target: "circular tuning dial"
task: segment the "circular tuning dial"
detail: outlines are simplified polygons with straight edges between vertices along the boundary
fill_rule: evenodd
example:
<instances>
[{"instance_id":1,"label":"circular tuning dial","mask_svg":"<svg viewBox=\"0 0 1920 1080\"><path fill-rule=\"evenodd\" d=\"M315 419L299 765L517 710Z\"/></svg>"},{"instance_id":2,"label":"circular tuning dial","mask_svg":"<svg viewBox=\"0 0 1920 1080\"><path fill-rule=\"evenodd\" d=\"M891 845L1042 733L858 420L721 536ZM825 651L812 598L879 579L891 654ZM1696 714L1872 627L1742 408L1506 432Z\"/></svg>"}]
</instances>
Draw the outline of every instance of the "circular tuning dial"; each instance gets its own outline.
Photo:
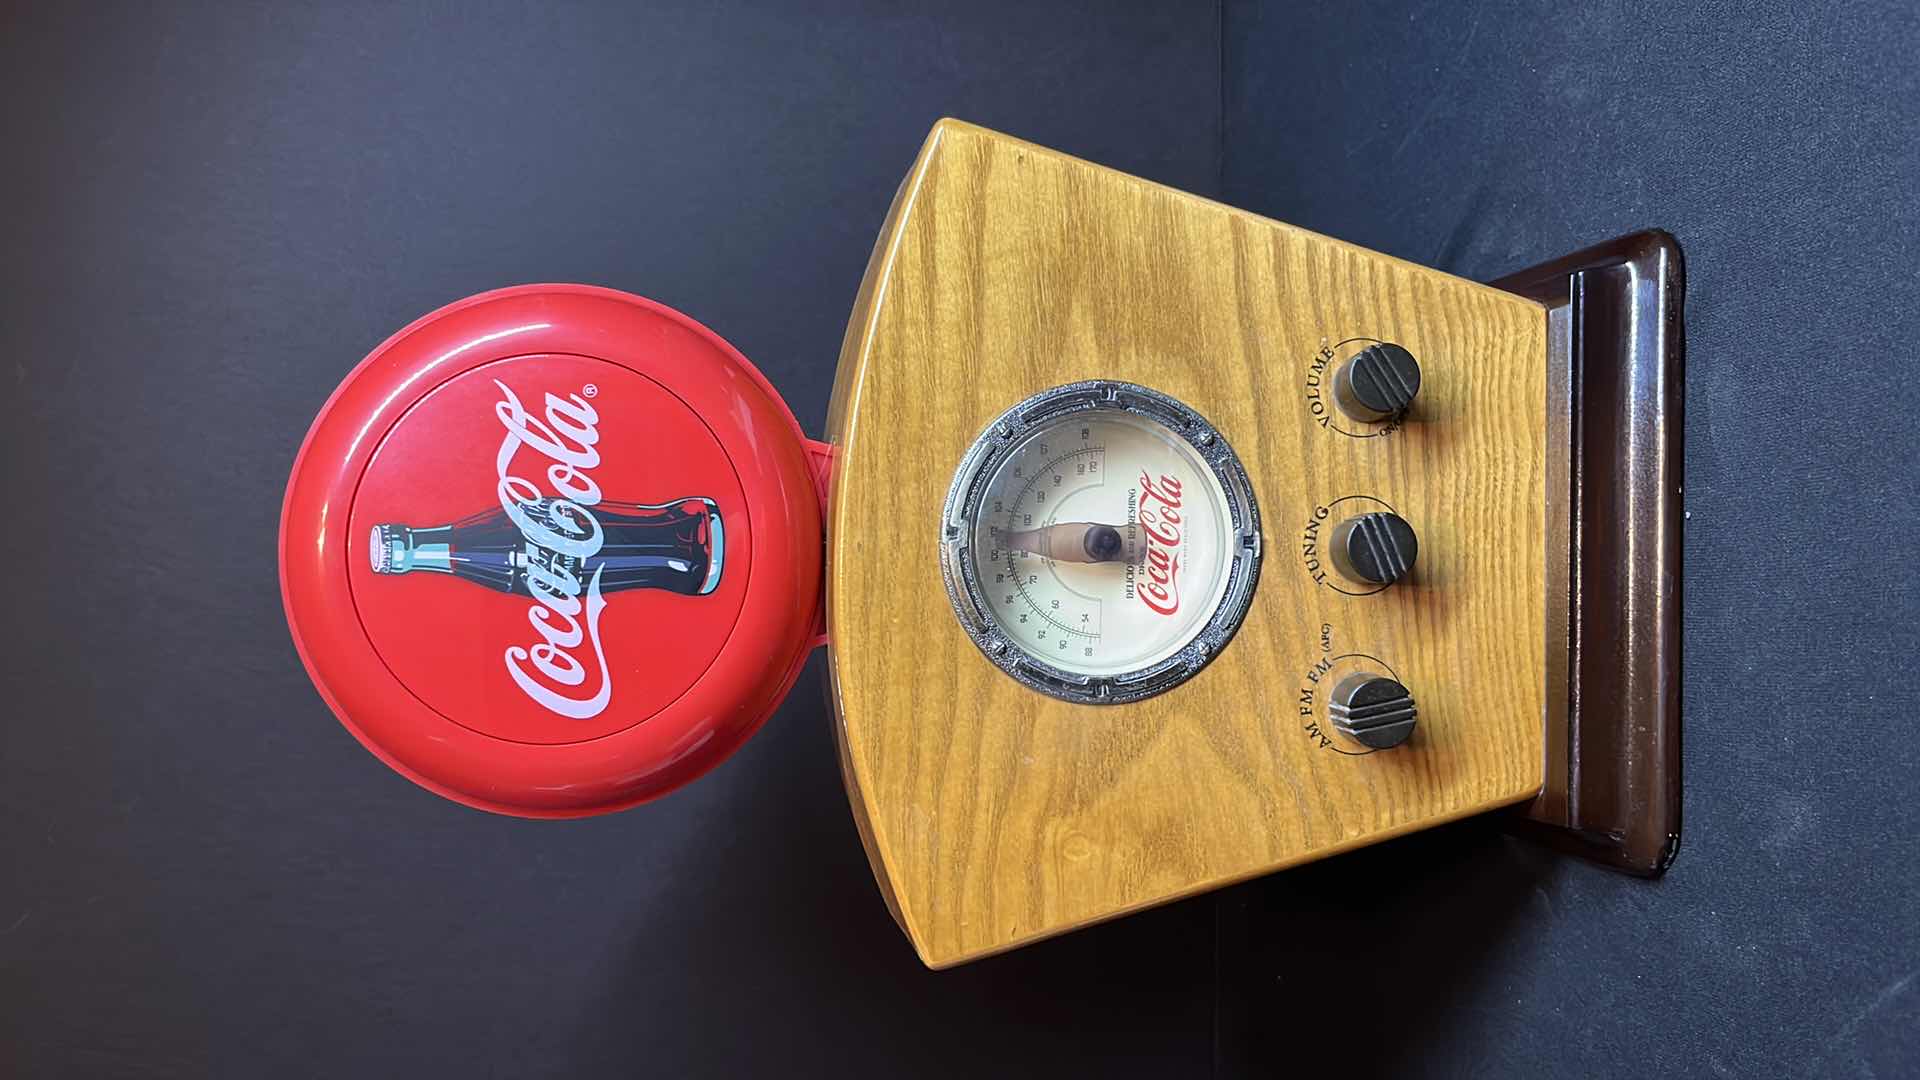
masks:
<instances>
[{"instance_id":1,"label":"circular tuning dial","mask_svg":"<svg viewBox=\"0 0 1920 1080\"><path fill-rule=\"evenodd\" d=\"M1411 693L1402 684L1391 678L1367 672L1360 672L1345 677L1335 686L1329 701L1330 720L1338 732L1366 746L1376 749L1387 749L1398 745L1411 736L1417 721L1417 712Z\"/></svg>"},{"instance_id":2,"label":"circular tuning dial","mask_svg":"<svg viewBox=\"0 0 1920 1080\"><path fill-rule=\"evenodd\" d=\"M1331 537L1331 556L1336 569L1349 580L1362 585L1385 586L1406 577L1411 571L1417 557L1418 543L1413 527L1396 513L1380 511L1368 513L1345 519L1336 526Z\"/></svg>"},{"instance_id":3,"label":"circular tuning dial","mask_svg":"<svg viewBox=\"0 0 1920 1080\"><path fill-rule=\"evenodd\" d=\"M1081 704L1117 704L1157 694L1195 673L1224 647L1249 607L1261 553L1257 511L1244 470L1220 433L1184 404L1144 387L1112 381L1093 381L1052 388L1015 405L988 426L960 464L945 509L941 565L951 601L969 636L1003 670L1032 689Z\"/></svg>"},{"instance_id":4,"label":"circular tuning dial","mask_svg":"<svg viewBox=\"0 0 1920 1080\"><path fill-rule=\"evenodd\" d=\"M1409 351L1394 343L1379 342L1360 350L1339 367L1334 378L1334 398L1341 410L1354 419L1363 422L1383 421L1405 412L1411 405L1421 386L1421 371L1418 363Z\"/></svg>"}]
</instances>

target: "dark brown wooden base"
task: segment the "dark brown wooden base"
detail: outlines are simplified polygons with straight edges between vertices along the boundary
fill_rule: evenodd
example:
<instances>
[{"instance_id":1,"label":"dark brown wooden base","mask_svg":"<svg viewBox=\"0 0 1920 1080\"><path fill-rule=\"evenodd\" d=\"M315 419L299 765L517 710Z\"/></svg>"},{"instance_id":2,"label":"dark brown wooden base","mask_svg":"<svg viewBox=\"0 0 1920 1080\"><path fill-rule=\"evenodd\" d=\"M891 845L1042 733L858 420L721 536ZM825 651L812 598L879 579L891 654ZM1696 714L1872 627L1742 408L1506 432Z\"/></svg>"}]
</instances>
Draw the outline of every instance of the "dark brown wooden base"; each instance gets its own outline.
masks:
<instances>
[{"instance_id":1,"label":"dark brown wooden base","mask_svg":"<svg viewBox=\"0 0 1920 1080\"><path fill-rule=\"evenodd\" d=\"M1548 665L1567 686L1565 715L1548 719L1546 784L1540 796L1509 815L1513 830L1624 872L1656 877L1672 863L1679 847L1682 804L1680 741L1683 343L1683 267L1678 243L1663 231L1636 233L1500 279L1492 285L1546 303L1550 313L1550 348L1565 354L1549 406L1564 411L1563 440L1570 470L1555 484L1566 504L1551 515L1568 551L1564 611L1550 613L1549 627L1563 626L1569 646L1563 663ZM1558 592L1559 567L1549 574Z\"/></svg>"}]
</instances>

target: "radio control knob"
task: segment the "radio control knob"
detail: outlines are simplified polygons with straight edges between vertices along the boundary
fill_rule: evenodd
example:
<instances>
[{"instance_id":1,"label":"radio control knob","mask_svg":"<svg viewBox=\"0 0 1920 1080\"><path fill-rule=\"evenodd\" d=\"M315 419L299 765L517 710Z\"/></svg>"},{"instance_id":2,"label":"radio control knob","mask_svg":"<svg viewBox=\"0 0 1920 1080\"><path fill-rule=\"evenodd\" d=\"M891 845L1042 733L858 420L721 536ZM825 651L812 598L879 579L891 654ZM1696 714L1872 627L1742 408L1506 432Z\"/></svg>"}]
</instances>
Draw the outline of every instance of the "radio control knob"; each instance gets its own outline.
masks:
<instances>
[{"instance_id":1,"label":"radio control knob","mask_svg":"<svg viewBox=\"0 0 1920 1080\"><path fill-rule=\"evenodd\" d=\"M1378 422L1402 413L1411 405L1421 386L1421 371L1418 363L1408 350L1393 343L1376 343L1357 352L1336 370L1333 382L1333 396L1340 409L1353 419L1364 422Z\"/></svg>"},{"instance_id":2,"label":"radio control knob","mask_svg":"<svg viewBox=\"0 0 1920 1080\"><path fill-rule=\"evenodd\" d=\"M1411 694L1402 684L1389 677L1363 672L1344 677L1332 690L1329 705L1330 719L1338 732L1370 748L1386 749L1399 745L1411 735L1417 722L1417 711Z\"/></svg>"},{"instance_id":3,"label":"radio control knob","mask_svg":"<svg viewBox=\"0 0 1920 1080\"><path fill-rule=\"evenodd\" d=\"M1417 538L1411 525L1394 512L1369 512L1346 519L1336 526L1331 535L1330 554L1335 568L1350 581L1367 586L1386 586L1410 574L1416 559L1418 548Z\"/></svg>"}]
</instances>

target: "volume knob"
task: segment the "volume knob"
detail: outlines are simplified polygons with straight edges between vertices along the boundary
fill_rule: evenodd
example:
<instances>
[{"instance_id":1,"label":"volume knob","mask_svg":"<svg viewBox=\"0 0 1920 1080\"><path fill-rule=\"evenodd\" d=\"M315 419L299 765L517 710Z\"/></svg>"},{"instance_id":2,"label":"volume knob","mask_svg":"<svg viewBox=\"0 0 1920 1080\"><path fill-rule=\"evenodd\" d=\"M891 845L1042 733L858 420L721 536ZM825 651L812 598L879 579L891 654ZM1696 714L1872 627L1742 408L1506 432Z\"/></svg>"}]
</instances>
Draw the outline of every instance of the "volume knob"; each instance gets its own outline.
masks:
<instances>
[{"instance_id":1,"label":"volume knob","mask_svg":"<svg viewBox=\"0 0 1920 1080\"><path fill-rule=\"evenodd\" d=\"M1364 348L1350 358L1336 371L1333 384L1335 402L1348 416L1363 422L1377 422L1401 413L1411 405L1421 386L1421 369L1412 354L1399 345L1381 342Z\"/></svg>"},{"instance_id":2,"label":"volume knob","mask_svg":"<svg viewBox=\"0 0 1920 1080\"><path fill-rule=\"evenodd\" d=\"M1391 678L1363 672L1347 676L1336 685L1330 697L1329 712L1334 728L1342 734L1370 748L1387 749L1404 742L1412 733L1417 721L1417 711L1411 694L1403 685Z\"/></svg>"},{"instance_id":3,"label":"volume knob","mask_svg":"<svg viewBox=\"0 0 1920 1080\"><path fill-rule=\"evenodd\" d=\"M1393 583L1410 573L1418 554L1418 541L1412 526L1397 514L1390 512L1371 512L1341 521L1331 533L1330 552L1335 568L1349 580L1362 585L1383 586Z\"/></svg>"}]
</instances>

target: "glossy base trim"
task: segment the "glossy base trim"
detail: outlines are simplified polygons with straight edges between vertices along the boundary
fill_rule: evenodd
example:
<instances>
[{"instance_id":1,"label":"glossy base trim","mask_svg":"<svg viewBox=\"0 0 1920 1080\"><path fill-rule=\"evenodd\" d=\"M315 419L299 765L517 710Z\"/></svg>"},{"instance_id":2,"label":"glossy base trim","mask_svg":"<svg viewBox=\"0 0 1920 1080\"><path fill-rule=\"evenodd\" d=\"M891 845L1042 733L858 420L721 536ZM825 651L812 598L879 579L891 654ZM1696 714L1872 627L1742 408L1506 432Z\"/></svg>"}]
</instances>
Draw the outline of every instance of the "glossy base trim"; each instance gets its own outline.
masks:
<instances>
[{"instance_id":1,"label":"glossy base trim","mask_svg":"<svg viewBox=\"0 0 1920 1080\"><path fill-rule=\"evenodd\" d=\"M1548 714L1546 786L1539 797L1508 815L1512 830L1623 872L1656 877L1670 865L1678 850L1681 827L1681 576L1683 351L1683 266L1678 243L1663 231L1632 234L1495 281L1494 286L1547 304L1555 352L1565 350L1552 407L1565 408L1562 441L1571 467L1559 484L1566 506L1550 510L1566 536L1565 599L1563 618L1568 647L1563 663L1549 664L1566 678L1564 716ZM1557 589L1561 572L1556 565L1548 574Z\"/></svg>"}]
</instances>

